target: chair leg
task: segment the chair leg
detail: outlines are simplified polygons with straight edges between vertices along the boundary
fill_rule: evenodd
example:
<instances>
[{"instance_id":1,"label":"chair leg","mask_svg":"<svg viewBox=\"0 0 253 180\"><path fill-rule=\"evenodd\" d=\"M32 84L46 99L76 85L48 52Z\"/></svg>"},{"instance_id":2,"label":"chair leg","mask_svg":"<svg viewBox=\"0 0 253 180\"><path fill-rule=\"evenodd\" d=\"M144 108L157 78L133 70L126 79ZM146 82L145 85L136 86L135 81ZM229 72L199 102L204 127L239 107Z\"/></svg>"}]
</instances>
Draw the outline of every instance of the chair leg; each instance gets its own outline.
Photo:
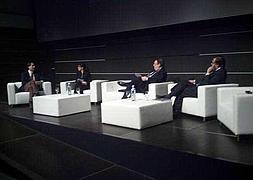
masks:
<instances>
[{"instance_id":1,"label":"chair leg","mask_svg":"<svg viewBox=\"0 0 253 180\"><path fill-rule=\"evenodd\" d=\"M236 135L237 140L239 143L240 139L240 136L238 135Z\"/></svg>"}]
</instances>

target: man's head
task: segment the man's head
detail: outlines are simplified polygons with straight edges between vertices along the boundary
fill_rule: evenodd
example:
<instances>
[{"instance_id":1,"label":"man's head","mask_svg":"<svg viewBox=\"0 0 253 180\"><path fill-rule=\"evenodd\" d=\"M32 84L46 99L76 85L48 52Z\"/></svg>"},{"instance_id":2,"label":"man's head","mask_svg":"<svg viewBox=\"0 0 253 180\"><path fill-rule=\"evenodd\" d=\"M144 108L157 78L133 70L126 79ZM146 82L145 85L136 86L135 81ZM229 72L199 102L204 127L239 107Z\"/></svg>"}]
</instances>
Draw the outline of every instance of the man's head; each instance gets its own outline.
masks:
<instances>
[{"instance_id":1,"label":"man's head","mask_svg":"<svg viewBox=\"0 0 253 180\"><path fill-rule=\"evenodd\" d=\"M35 70L35 63L33 62L28 62L27 65L28 70L33 71Z\"/></svg>"},{"instance_id":2,"label":"man's head","mask_svg":"<svg viewBox=\"0 0 253 180\"><path fill-rule=\"evenodd\" d=\"M155 71L156 71L162 68L164 63L163 64L163 60L160 58L158 58L154 60L153 65Z\"/></svg>"},{"instance_id":3,"label":"man's head","mask_svg":"<svg viewBox=\"0 0 253 180\"><path fill-rule=\"evenodd\" d=\"M225 67L225 58L221 56L216 56L218 57L214 57L211 63L211 64L214 69L218 69L220 67Z\"/></svg>"}]
</instances>

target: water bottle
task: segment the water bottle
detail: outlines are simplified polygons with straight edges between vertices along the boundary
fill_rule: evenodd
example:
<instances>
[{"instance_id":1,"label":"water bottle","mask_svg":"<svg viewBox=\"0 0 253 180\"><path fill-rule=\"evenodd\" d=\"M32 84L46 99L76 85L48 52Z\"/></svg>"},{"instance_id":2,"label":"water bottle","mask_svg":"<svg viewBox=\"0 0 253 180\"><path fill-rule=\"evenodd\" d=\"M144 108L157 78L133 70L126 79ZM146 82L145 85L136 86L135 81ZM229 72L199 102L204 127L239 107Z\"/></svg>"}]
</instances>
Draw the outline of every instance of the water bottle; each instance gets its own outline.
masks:
<instances>
[{"instance_id":1,"label":"water bottle","mask_svg":"<svg viewBox=\"0 0 253 180\"><path fill-rule=\"evenodd\" d=\"M68 95L71 95L71 84L69 83L67 83L67 91Z\"/></svg>"},{"instance_id":2,"label":"water bottle","mask_svg":"<svg viewBox=\"0 0 253 180\"><path fill-rule=\"evenodd\" d=\"M136 99L136 90L133 84L130 92L132 102L133 101L137 100Z\"/></svg>"}]
</instances>

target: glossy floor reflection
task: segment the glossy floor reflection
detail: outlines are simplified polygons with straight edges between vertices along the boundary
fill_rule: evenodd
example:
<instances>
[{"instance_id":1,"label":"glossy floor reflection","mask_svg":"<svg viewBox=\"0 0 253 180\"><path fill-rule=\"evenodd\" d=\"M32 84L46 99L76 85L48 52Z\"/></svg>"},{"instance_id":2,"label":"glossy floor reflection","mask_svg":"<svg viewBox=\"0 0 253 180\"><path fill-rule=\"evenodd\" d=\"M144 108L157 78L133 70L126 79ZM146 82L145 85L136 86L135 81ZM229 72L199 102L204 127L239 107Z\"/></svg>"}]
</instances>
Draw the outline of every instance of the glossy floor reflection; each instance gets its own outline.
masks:
<instances>
[{"instance_id":1,"label":"glossy floor reflection","mask_svg":"<svg viewBox=\"0 0 253 180\"><path fill-rule=\"evenodd\" d=\"M32 173L48 179L101 179L112 176L119 177L129 177L129 179L151 179L156 178L156 175L142 173L122 166L115 162L111 162L115 159L108 160L98 157L90 152L80 151L80 147L71 142L71 138L62 139L61 135L47 129L43 124L49 124L79 130L72 136L78 138L78 132L86 132L109 136L116 138L125 139L160 148L206 157L247 166L248 167L253 167L253 136L248 136L242 137L239 143L235 136L225 127L215 119L213 119L203 122L201 118L185 115L168 123L163 124L139 131L132 129L102 124L101 123L100 105L92 105L92 110L88 112L76 114L59 118L33 114L28 106L17 106L12 108L3 103L0 106L2 116L0 130L0 153L5 156L11 159L15 159L16 163L23 166L26 171L31 171L28 169L34 169ZM31 154L31 159L37 160L34 162L27 161L25 156L15 155L20 153L23 154ZM51 168L59 170L59 174L50 171ZM90 148L83 141L82 147ZM50 168L46 166L47 161L51 163ZM74 172L74 174L64 174L67 172ZM76 159L76 161L71 161L71 159ZM67 160L72 162L68 164ZM30 122L38 122L33 124ZM44 157L43 161L40 157ZM92 160L93 164L89 164Z\"/></svg>"}]
</instances>

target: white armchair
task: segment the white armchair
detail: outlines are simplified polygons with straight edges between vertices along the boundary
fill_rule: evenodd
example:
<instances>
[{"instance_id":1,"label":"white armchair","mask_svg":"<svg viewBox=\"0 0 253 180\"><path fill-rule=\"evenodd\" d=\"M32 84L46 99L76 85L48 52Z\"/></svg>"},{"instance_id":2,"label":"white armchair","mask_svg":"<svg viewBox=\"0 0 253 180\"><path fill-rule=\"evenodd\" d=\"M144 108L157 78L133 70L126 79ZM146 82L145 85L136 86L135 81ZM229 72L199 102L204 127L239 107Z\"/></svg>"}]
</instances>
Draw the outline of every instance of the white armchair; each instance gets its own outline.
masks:
<instances>
[{"instance_id":1,"label":"white armchair","mask_svg":"<svg viewBox=\"0 0 253 180\"><path fill-rule=\"evenodd\" d=\"M90 102L92 102L96 103L102 101L101 82L102 83L107 81L109 80L92 80L90 83L90 89L86 90L83 91L84 94L90 95ZM67 83L74 83L75 81L76 80L72 80L70 81L66 81L60 82L60 90L61 94L67 94ZM74 91L73 89L72 91Z\"/></svg>"},{"instance_id":2,"label":"white armchair","mask_svg":"<svg viewBox=\"0 0 253 180\"><path fill-rule=\"evenodd\" d=\"M7 84L7 88L8 104L11 105L24 104L28 104L29 102L29 92L18 92L18 89L21 87L22 83L20 82L11 82ZM51 82L43 82L42 85L43 92L40 92L40 94L47 95L52 94Z\"/></svg>"},{"instance_id":3,"label":"white armchair","mask_svg":"<svg viewBox=\"0 0 253 180\"><path fill-rule=\"evenodd\" d=\"M217 115L217 88L226 87L235 87L239 85L237 84L218 84L216 85L207 85L199 86L198 88L198 92L197 97L186 97L183 99L182 110L183 113L194 115L202 117L204 121L206 117L214 116ZM169 88L172 88L172 87L177 84L171 84ZM172 98L172 102L174 103L174 99L176 98ZM169 90L170 93L170 89Z\"/></svg>"},{"instance_id":4,"label":"white armchair","mask_svg":"<svg viewBox=\"0 0 253 180\"><path fill-rule=\"evenodd\" d=\"M110 82L106 82L102 83L102 102L110 101L119 100L123 97L124 93L124 92L117 91L125 88L117 84L118 81L108 81ZM166 95L168 91L168 84L173 82L165 82L161 83L153 83L149 84L148 89L149 89L148 94L149 99L156 99L157 94L158 95L163 96L161 95ZM142 93L137 93L136 95L137 99L139 99L144 98L144 94ZM122 80L125 81L130 81L128 80Z\"/></svg>"},{"instance_id":5,"label":"white armchair","mask_svg":"<svg viewBox=\"0 0 253 180\"><path fill-rule=\"evenodd\" d=\"M248 94L244 91L253 91L253 87L232 87L230 88L222 88L218 89L218 101L217 116L218 120L222 123L236 135L249 134L253 134L253 94Z\"/></svg>"}]
</instances>

